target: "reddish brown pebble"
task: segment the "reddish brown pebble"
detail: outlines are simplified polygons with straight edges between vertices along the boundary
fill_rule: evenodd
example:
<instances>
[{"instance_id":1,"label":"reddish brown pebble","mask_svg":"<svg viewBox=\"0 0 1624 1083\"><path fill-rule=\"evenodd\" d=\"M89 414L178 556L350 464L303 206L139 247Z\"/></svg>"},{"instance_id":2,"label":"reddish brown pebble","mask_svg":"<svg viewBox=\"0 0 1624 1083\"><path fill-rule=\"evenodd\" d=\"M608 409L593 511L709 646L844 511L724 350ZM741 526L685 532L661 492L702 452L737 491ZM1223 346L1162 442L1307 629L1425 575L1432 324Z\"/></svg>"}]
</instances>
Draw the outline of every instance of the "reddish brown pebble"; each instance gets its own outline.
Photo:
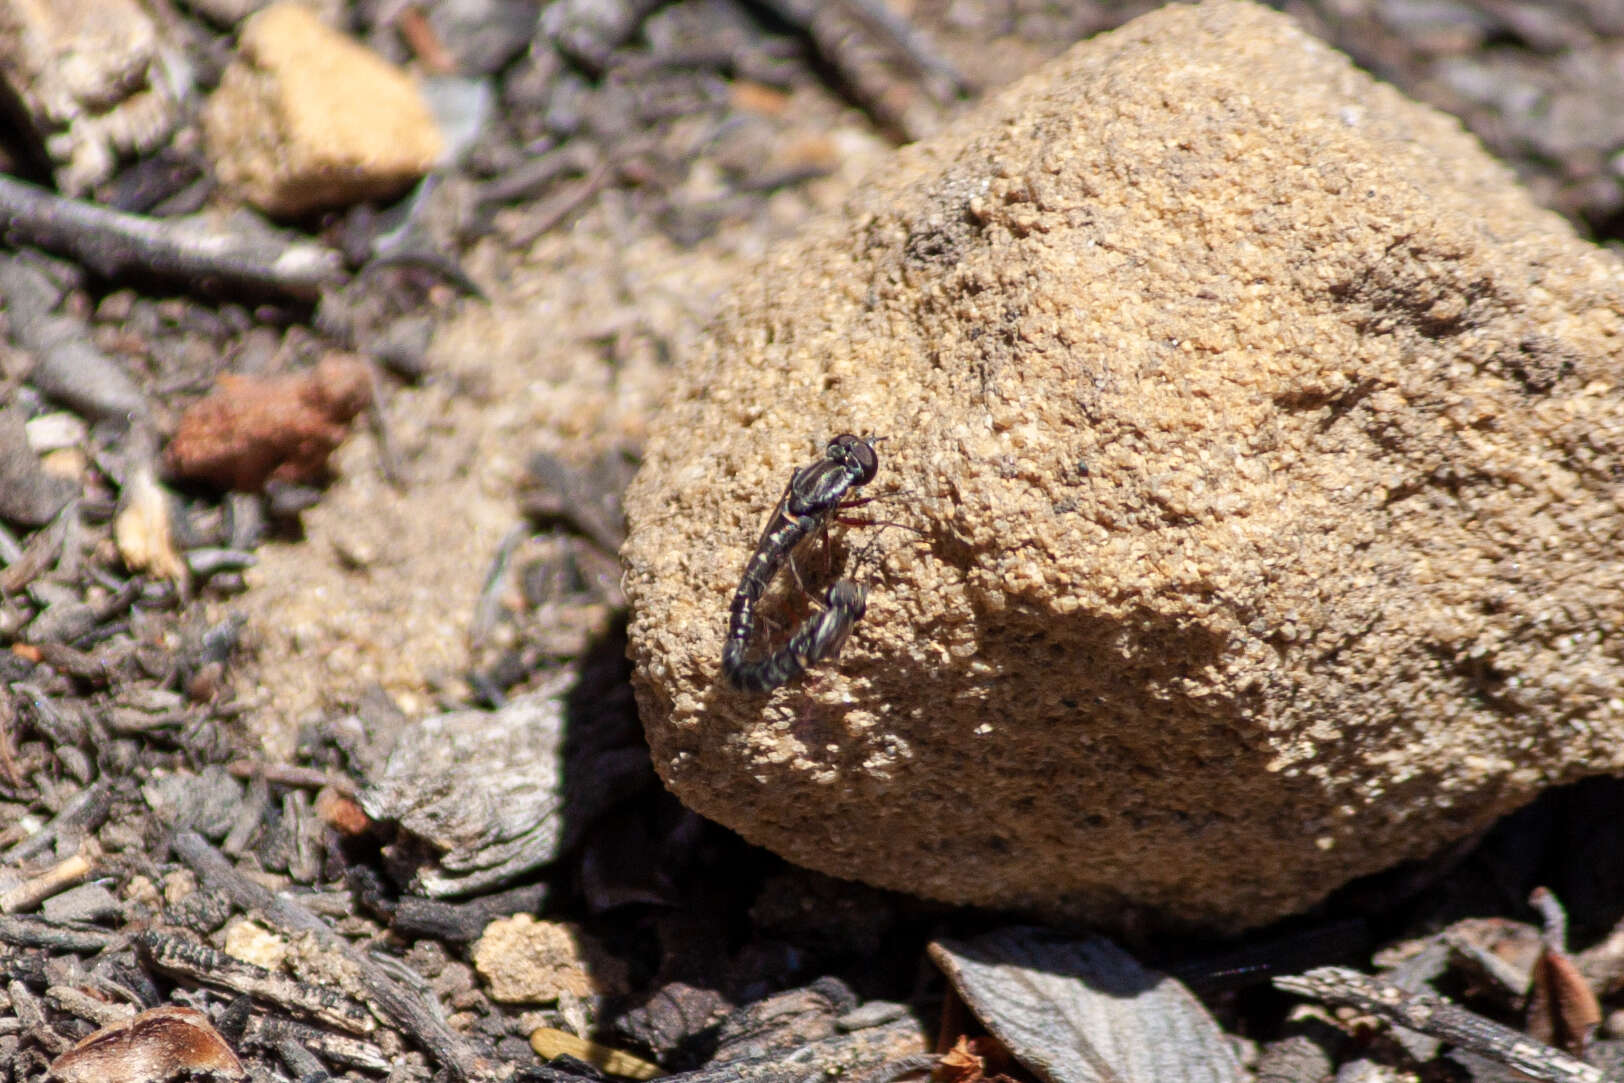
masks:
<instances>
[{"instance_id":1,"label":"reddish brown pebble","mask_svg":"<svg viewBox=\"0 0 1624 1083\"><path fill-rule=\"evenodd\" d=\"M224 665L216 660L205 664L187 681L186 690L189 697L194 703L209 703L220 693L224 676Z\"/></svg>"},{"instance_id":2,"label":"reddish brown pebble","mask_svg":"<svg viewBox=\"0 0 1624 1083\"><path fill-rule=\"evenodd\" d=\"M366 832L371 826L371 821L358 803L329 788L323 788L317 795L315 801L316 812L324 822L344 835L355 836Z\"/></svg>"},{"instance_id":3,"label":"reddish brown pebble","mask_svg":"<svg viewBox=\"0 0 1624 1083\"><path fill-rule=\"evenodd\" d=\"M182 1074L210 1072L239 1079L245 1073L239 1060L202 1012L187 1007L165 1006L140 1013L128 1020L99 1029L76 1044L51 1063L51 1077L61 1083L104 1083L112 1079L124 1083L156 1083Z\"/></svg>"},{"instance_id":4,"label":"reddish brown pebble","mask_svg":"<svg viewBox=\"0 0 1624 1083\"><path fill-rule=\"evenodd\" d=\"M370 370L364 361L350 354L330 354L308 372L265 378L230 375L220 377L216 390L186 410L165 452L165 464L172 477L243 491L258 491L270 480L292 483L316 482L325 474L329 455L348 434L349 423L370 402Z\"/></svg>"}]
</instances>

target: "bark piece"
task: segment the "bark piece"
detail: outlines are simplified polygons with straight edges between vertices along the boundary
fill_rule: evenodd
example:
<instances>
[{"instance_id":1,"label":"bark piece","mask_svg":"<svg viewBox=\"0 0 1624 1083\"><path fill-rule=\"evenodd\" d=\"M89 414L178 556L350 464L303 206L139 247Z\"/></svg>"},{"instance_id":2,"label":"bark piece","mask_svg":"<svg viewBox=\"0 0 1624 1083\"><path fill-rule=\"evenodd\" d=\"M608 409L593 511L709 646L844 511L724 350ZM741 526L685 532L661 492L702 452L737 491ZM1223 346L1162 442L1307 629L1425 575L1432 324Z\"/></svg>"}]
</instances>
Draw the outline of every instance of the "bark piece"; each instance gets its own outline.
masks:
<instances>
[{"instance_id":1,"label":"bark piece","mask_svg":"<svg viewBox=\"0 0 1624 1083\"><path fill-rule=\"evenodd\" d=\"M565 706L561 686L513 699L498 712L462 711L426 718L401 735L380 778L359 797L364 811L375 820L392 820L441 851L437 862L418 871L416 887L431 897L461 894L502 882L552 861L559 853L564 831L562 749Z\"/></svg>"},{"instance_id":2,"label":"bark piece","mask_svg":"<svg viewBox=\"0 0 1624 1083\"><path fill-rule=\"evenodd\" d=\"M1624 769L1624 671L1613 632L1624 620L1618 462L1624 454L1624 264L1535 206L1452 120L1405 100L1264 7L1220 1L1170 6L1079 46L932 141L902 150L837 212L744 277L651 428L643 469L627 495L626 589L640 705L658 771L690 807L816 870L932 897L1122 926L1247 927L1308 907L1351 878L1435 852L1558 782ZM868 608L838 659L764 698L734 695L718 679L730 595L789 474L840 432L886 435L865 515L912 529L835 525L798 563L815 597L821 570L868 585Z\"/></svg>"},{"instance_id":3,"label":"bark piece","mask_svg":"<svg viewBox=\"0 0 1624 1083\"><path fill-rule=\"evenodd\" d=\"M183 934L165 930L147 930L134 938L141 951L154 967L168 974L221 987L355 1034L369 1034L377 1024L365 1008L333 989L297 980L215 950Z\"/></svg>"},{"instance_id":4,"label":"bark piece","mask_svg":"<svg viewBox=\"0 0 1624 1083\"><path fill-rule=\"evenodd\" d=\"M1346 968L1323 967L1298 975L1273 979L1277 988L1332 1004L1349 1006L1360 1012L1379 1017L1399 1027L1413 1029L1512 1068L1533 1079L1564 1083L1603 1083L1602 1070L1493 1021L1477 1015L1435 994L1409 991Z\"/></svg>"},{"instance_id":5,"label":"bark piece","mask_svg":"<svg viewBox=\"0 0 1624 1083\"><path fill-rule=\"evenodd\" d=\"M822 978L805 988L779 993L734 1012L718 1029L715 1055L705 1067L665 1078L674 1083L801 1083L814 1077L863 1080L876 1071L884 1078L884 1067L919 1057L926 1045L920 1022L909 1014L870 1026L840 1027L841 1012L850 1011L857 998L838 979Z\"/></svg>"},{"instance_id":6,"label":"bark piece","mask_svg":"<svg viewBox=\"0 0 1624 1083\"><path fill-rule=\"evenodd\" d=\"M28 442L24 417L18 408L0 409L0 518L25 526L42 526L50 522L77 492L78 486L68 480L48 474Z\"/></svg>"},{"instance_id":7,"label":"bark piece","mask_svg":"<svg viewBox=\"0 0 1624 1083\"><path fill-rule=\"evenodd\" d=\"M372 1009L422 1046L453 1080L465 1080L478 1072L480 1062L469 1042L451 1028L437 1008L418 989L411 988L338 934L321 919L288 897L273 894L266 888L242 876L198 834L183 830L173 838L174 851L198 876L204 890L221 892L240 908L257 910L267 922L284 931L307 931L323 949L339 953L357 970Z\"/></svg>"}]
</instances>

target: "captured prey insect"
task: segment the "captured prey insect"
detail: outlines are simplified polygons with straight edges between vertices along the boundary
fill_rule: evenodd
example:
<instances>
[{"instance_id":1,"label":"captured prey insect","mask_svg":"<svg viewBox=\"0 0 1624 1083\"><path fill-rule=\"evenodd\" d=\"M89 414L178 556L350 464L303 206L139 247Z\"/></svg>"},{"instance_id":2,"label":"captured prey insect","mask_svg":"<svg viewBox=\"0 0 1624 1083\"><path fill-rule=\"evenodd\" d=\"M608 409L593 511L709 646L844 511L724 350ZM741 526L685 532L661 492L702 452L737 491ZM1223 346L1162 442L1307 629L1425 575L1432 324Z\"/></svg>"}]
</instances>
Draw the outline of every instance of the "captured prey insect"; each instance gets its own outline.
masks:
<instances>
[{"instance_id":1,"label":"captured prey insect","mask_svg":"<svg viewBox=\"0 0 1624 1083\"><path fill-rule=\"evenodd\" d=\"M866 607L866 589L848 580L837 581L825 594L826 609L805 619L782 648L754 662L746 658L746 648L755 624L755 607L774 577L800 542L824 528L852 492L871 481L879 468L875 440L844 433L829 441L820 460L795 471L747 563L731 604L729 627L723 651L722 672L730 684L741 691L768 692L796 678L810 666L837 652Z\"/></svg>"}]
</instances>

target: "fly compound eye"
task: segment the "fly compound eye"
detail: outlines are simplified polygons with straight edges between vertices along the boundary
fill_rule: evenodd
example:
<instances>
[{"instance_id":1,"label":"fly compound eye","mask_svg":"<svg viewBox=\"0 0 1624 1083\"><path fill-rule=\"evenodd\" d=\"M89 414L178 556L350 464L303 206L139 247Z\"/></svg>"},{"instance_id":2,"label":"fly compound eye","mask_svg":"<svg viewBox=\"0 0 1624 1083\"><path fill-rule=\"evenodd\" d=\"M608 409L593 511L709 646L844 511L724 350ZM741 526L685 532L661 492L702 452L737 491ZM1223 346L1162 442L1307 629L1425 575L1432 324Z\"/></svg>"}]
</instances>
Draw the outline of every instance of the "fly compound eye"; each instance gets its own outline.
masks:
<instances>
[{"instance_id":1,"label":"fly compound eye","mask_svg":"<svg viewBox=\"0 0 1624 1083\"><path fill-rule=\"evenodd\" d=\"M854 486L862 486L872 480L878 469L877 454L871 442L852 434L840 434L828 443L825 455L830 459L840 463L852 472Z\"/></svg>"},{"instance_id":2,"label":"fly compound eye","mask_svg":"<svg viewBox=\"0 0 1624 1083\"><path fill-rule=\"evenodd\" d=\"M858 474L855 480L854 485L865 485L873 479L877 471L878 465L877 453L872 444L864 441L858 441L851 449L852 460L858 468Z\"/></svg>"}]
</instances>

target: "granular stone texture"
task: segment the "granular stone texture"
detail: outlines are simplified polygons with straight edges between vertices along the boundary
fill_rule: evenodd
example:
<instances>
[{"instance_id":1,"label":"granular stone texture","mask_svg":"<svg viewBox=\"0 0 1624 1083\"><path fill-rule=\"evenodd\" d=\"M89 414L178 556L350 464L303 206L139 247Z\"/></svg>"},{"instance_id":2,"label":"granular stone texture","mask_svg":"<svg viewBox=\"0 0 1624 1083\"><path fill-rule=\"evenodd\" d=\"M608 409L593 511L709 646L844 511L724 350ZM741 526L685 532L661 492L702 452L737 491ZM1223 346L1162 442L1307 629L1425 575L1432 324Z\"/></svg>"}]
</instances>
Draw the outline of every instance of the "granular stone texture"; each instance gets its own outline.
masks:
<instances>
[{"instance_id":1,"label":"granular stone texture","mask_svg":"<svg viewBox=\"0 0 1624 1083\"><path fill-rule=\"evenodd\" d=\"M7 91L9 126L30 126L55 166L56 185L67 194L80 195L113 175L121 156L151 151L167 141L180 119L187 78L176 74L179 54L147 7L131 0L0 0L0 79Z\"/></svg>"},{"instance_id":2,"label":"granular stone texture","mask_svg":"<svg viewBox=\"0 0 1624 1083\"><path fill-rule=\"evenodd\" d=\"M627 982L625 967L572 924L538 921L527 913L491 921L473 948L473 960L479 973L488 981L492 998L507 1003L552 1003L565 994L586 998L602 994L624 993Z\"/></svg>"},{"instance_id":3,"label":"granular stone texture","mask_svg":"<svg viewBox=\"0 0 1624 1083\"><path fill-rule=\"evenodd\" d=\"M1169 7L1074 49L936 140L904 150L837 214L743 280L650 436L644 470L630 493L626 583L641 705L658 770L690 806L805 866L927 896L1123 926L1239 929L1308 907L1348 879L1436 851L1558 782L1624 768L1624 466L1624 266L1535 206L1455 123L1381 86L1265 8L1224 1ZM836 525L796 563L811 596L839 575L869 587L867 611L840 656L766 697L733 692L718 677L729 597L788 475L844 431L886 435L864 516L909 527ZM783 574L764 600L761 643L781 642L809 605Z\"/></svg>"},{"instance_id":4,"label":"granular stone texture","mask_svg":"<svg viewBox=\"0 0 1624 1083\"><path fill-rule=\"evenodd\" d=\"M443 149L443 139L414 83L407 75L359 43L323 25L309 9L296 2L282 2L257 13L243 25L237 57L228 68L202 114L209 148L222 183L247 202L276 215L296 215L367 199L397 195L431 168Z\"/></svg>"}]
</instances>

